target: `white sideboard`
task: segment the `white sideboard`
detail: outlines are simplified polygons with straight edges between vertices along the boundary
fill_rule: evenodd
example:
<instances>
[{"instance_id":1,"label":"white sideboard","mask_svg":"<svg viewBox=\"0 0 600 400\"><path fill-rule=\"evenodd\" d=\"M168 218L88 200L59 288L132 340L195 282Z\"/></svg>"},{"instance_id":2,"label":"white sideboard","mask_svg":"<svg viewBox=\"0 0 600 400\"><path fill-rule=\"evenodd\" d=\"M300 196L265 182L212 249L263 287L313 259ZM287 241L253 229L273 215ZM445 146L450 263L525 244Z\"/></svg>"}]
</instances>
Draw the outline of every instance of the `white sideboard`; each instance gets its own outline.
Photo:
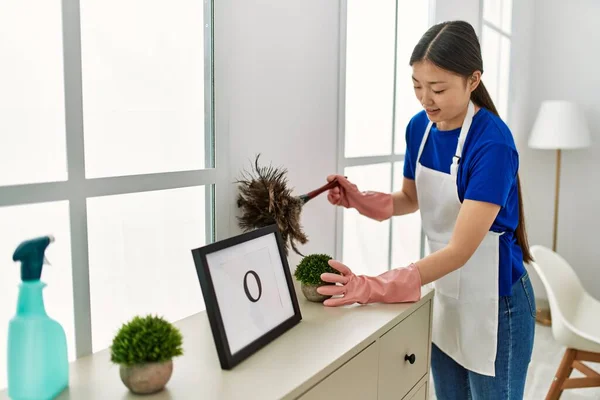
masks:
<instances>
[{"instance_id":1,"label":"white sideboard","mask_svg":"<svg viewBox=\"0 0 600 400\"><path fill-rule=\"evenodd\" d=\"M301 292L297 290L299 303L303 318L300 323L231 370L221 370L206 313L202 312L175 323L184 336L184 355L175 359L173 375L164 391L143 398L148 400L197 399L223 400L236 399L285 399L316 400L320 399L369 400L405 399L424 400L429 396L429 381L432 305L433 291L424 288L422 298L418 303L357 305L333 308L306 301ZM119 367L110 363L110 351L105 350L74 361L70 367L70 386L57 399L97 400L114 399L138 399L142 397L130 394L119 378ZM8 399L6 391L1 391L0 400Z\"/></svg>"}]
</instances>

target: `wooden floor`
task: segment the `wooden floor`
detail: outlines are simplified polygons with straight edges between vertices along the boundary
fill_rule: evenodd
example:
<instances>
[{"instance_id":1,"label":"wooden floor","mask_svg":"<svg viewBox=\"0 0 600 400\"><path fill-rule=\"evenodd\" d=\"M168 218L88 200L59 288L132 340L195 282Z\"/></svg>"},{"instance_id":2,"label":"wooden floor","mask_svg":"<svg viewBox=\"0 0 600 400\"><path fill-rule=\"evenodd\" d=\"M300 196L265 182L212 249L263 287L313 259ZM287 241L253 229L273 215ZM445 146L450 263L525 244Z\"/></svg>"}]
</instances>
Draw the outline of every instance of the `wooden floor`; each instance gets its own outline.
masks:
<instances>
[{"instance_id":1,"label":"wooden floor","mask_svg":"<svg viewBox=\"0 0 600 400\"><path fill-rule=\"evenodd\" d=\"M544 400L555 373L559 365L565 349L558 344L554 339L550 328L537 324L536 329L533 358L529 370L526 386L524 400ZM560 400L585 400L592 399L596 400L600 399L600 388L589 388L585 389L578 389L566 390ZM600 364L588 363L588 365L600 373ZM432 384L430 399L436 399ZM575 370L572 375L574 377L584 376Z\"/></svg>"}]
</instances>

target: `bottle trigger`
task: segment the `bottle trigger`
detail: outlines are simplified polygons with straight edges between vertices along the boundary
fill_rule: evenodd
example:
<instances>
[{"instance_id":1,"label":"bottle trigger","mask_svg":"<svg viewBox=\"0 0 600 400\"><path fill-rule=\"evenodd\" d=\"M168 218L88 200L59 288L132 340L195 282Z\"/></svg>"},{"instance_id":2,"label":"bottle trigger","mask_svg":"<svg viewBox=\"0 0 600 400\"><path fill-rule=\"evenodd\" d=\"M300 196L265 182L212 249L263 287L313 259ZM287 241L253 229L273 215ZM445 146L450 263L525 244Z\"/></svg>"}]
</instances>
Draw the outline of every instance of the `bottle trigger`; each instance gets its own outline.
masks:
<instances>
[{"instance_id":1,"label":"bottle trigger","mask_svg":"<svg viewBox=\"0 0 600 400\"><path fill-rule=\"evenodd\" d=\"M52 266L52 265L49 260L48 260L46 256L44 256L44 265L47 265Z\"/></svg>"}]
</instances>

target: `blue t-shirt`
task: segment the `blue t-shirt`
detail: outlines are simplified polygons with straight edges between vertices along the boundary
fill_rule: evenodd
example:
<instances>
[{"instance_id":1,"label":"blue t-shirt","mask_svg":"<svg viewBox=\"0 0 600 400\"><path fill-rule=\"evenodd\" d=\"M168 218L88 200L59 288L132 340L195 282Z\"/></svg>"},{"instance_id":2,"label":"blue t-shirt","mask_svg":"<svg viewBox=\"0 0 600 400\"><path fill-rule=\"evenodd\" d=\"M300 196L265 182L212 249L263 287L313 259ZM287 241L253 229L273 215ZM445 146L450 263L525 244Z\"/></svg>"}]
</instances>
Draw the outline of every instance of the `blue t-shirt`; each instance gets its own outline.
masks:
<instances>
[{"instance_id":1,"label":"blue t-shirt","mask_svg":"<svg viewBox=\"0 0 600 400\"><path fill-rule=\"evenodd\" d=\"M518 154L511 131L500 118L485 108L480 108L474 117L463 147L462 155L457 173L457 181L458 195L461 202L465 199L489 202L502 206L490 230L497 232L506 232L500 236L499 263L499 296L507 296L512 294L512 286L525 272L522 256L522 251L516 240L515 232L519 219L519 210L517 182L517 173L519 165ZM434 122L420 158L421 165L441 172L450 173L450 167L457 145L460 132L460 128L447 131L438 130ZM414 116L409 123L406 130L406 138L407 148L405 157L404 174L406 178L414 180L418 151L429 121L426 112L422 111Z\"/></svg>"}]
</instances>

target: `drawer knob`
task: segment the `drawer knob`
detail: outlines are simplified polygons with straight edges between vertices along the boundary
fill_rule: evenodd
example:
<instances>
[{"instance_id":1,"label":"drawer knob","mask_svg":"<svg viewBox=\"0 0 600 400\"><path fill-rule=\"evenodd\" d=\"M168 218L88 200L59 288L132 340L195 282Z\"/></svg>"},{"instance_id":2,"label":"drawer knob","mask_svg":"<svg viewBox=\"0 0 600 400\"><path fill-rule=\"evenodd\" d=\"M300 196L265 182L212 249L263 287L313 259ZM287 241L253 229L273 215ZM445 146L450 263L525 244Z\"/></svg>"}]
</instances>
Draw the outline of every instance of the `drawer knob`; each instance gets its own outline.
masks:
<instances>
[{"instance_id":1,"label":"drawer knob","mask_svg":"<svg viewBox=\"0 0 600 400\"><path fill-rule=\"evenodd\" d=\"M416 360L416 358L415 354L411 354L409 355L405 355L405 361L409 361L410 364L414 364Z\"/></svg>"}]
</instances>

